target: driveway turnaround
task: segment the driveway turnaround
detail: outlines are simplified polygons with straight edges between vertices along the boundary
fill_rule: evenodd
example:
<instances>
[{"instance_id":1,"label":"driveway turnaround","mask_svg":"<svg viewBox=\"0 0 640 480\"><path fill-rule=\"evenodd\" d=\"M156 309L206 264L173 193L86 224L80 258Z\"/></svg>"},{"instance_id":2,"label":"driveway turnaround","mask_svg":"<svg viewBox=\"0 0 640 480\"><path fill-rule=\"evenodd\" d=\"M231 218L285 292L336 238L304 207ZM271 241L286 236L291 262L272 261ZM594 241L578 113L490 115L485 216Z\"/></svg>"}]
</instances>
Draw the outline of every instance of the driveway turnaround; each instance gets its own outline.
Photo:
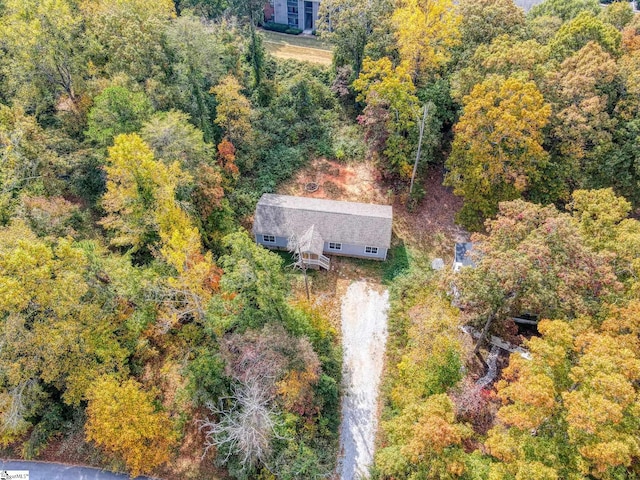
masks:
<instances>
[{"instance_id":1,"label":"driveway turnaround","mask_svg":"<svg viewBox=\"0 0 640 480\"><path fill-rule=\"evenodd\" d=\"M355 480L369 477L368 472L373 460L375 436L377 428L378 392L384 361L387 332L388 291L384 290L381 293L365 282L359 281L351 284L343 298L341 312L342 326L344 395L342 405L342 421L340 437L340 457L338 467L341 480Z\"/></svg>"},{"instance_id":2,"label":"driveway turnaround","mask_svg":"<svg viewBox=\"0 0 640 480\"><path fill-rule=\"evenodd\" d=\"M101 470L96 468L75 466L45 462L38 462L7 460L0 460L0 475L6 471L29 471L29 480L126 480L130 478L128 475L109 472ZM155 480L148 477L136 477L136 480Z\"/></svg>"}]
</instances>

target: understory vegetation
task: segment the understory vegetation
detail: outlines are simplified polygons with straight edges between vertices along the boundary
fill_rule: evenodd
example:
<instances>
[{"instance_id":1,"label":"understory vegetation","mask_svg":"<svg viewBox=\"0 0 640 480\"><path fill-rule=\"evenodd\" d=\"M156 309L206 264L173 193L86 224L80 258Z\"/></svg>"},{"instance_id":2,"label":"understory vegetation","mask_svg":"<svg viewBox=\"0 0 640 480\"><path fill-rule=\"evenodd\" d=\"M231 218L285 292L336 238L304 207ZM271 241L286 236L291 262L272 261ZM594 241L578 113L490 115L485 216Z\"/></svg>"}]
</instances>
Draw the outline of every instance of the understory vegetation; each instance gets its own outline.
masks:
<instances>
[{"instance_id":1,"label":"understory vegetation","mask_svg":"<svg viewBox=\"0 0 640 480\"><path fill-rule=\"evenodd\" d=\"M300 280L280 256L254 244L250 231L255 204L263 193L274 192L316 158L346 163L372 162L387 198L415 224L431 193L425 189L428 167L444 170L443 181L463 202L456 221L473 234L475 266L454 275L428 267L436 251L421 251L414 238L397 233L388 263L367 268L391 289L390 336L374 479L619 479L640 477L640 222L640 18L625 1L602 7L594 0L546 0L526 14L510 0L321 0L318 35L334 48L331 68L273 58L262 45L263 3L246 0L3 0L0 4L0 440L5 456L89 463L116 470L174 478L317 479L333 476L338 456L342 367L337 322L319 302L305 300L293 286ZM474 382L484 371L463 325L526 347L532 358L511 355L494 385L481 389ZM511 319L523 313L540 318L536 334L523 340Z\"/></svg>"}]
</instances>

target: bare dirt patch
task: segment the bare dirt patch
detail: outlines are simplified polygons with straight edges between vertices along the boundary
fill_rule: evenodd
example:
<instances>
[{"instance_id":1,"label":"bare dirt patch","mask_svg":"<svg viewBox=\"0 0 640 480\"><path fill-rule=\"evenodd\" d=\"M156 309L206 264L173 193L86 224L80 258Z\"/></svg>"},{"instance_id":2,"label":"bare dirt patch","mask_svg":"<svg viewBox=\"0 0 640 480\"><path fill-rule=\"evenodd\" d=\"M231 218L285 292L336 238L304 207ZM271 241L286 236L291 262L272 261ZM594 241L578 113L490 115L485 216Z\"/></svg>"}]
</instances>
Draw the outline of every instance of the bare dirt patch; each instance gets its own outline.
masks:
<instances>
[{"instance_id":1,"label":"bare dirt patch","mask_svg":"<svg viewBox=\"0 0 640 480\"><path fill-rule=\"evenodd\" d=\"M386 194L386 190L382 182L381 177L372 162L368 161L347 164L320 158L314 160L306 167L299 171L291 181L281 187L279 193L291 195L370 203L389 203L389 198ZM315 191L309 192L305 186L310 183L316 183L318 187Z\"/></svg>"},{"instance_id":2,"label":"bare dirt patch","mask_svg":"<svg viewBox=\"0 0 640 480\"><path fill-rule=\"evenodd\" d=\"M432 258L441 257L447 262L453 258L454 242L468 241L469 233L455 223L455 216L462 207L462 199L454 195L451 188L443 186L444 171L442 166L430 165L422 185L426 193L420 204L410 211L407 208L405 199L398 197L393 204L394 210L394 233L406 243L423 252L429 252Z\"/></svg>"},{"instance_id":3,"label":"bare dirt patch","mask_svg":"<svg viewBox=\"0 0 640 480\"><path fill-rule=\"evenodd\" d=\"M442 257L448 262L453 258L453 242L468 240L469 234L455 223L455 216L462 206L462 199L454 195L451 189L442 185L444 175L443 166L431 165L421 184L426 193L421 203L410 210L407 207L407 195L394 193L395 188L384 181L374 163L369 160L356 163L344 163L320 158L314 160L291 180L281 187L278 193L299 196L371 203L392 204L394 209L394 233L397 240L430 257ZM305 188L308 183L315 183L319 187L311 193Z\"/></svg>"}]
</instances>

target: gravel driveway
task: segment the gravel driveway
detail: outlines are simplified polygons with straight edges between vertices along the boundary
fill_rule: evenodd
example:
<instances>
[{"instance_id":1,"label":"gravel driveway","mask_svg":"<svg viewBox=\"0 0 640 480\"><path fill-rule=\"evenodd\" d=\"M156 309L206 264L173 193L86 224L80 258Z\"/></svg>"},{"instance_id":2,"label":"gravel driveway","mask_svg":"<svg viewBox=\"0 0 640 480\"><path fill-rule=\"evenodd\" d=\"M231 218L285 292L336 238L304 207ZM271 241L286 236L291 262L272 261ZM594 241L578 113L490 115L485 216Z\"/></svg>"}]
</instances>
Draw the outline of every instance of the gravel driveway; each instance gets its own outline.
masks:
<instances>
[{"instance_id":1,"label":"gravel driveway","mask_svg":"<svg viewBox=\"0 0 640 480\"><path fill-rule=\"evenodd\" d=\"M345 390L342 405L342 420L340 440L341 445L338 471L342 480L352 480L369 477L368 471L373 461L374 443L377 426L377 398L383 368L385 347L387 335L387 313L389 306L389 297L387 289L380 293L365 282L359 281L351 284L343 298L341 308L343 348L343 378Z\"/></svg>"}]
</instances>

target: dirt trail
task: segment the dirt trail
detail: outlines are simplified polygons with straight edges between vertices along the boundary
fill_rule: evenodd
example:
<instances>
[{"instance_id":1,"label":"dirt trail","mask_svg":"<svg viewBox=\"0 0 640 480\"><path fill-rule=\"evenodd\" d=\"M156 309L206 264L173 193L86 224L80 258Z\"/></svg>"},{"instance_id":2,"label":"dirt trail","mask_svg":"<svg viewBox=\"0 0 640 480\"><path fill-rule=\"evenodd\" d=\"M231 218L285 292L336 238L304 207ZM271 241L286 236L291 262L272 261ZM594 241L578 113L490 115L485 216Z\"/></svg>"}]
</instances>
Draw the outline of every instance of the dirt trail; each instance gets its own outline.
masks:
<instances>
[{"instance_id":1,"label":"dirt trail","mask_svg":"<svg viewBox=\"0 0 640 480\"><path fill-rule=\"evenodd\" d=\"M343 346L343 380L345 388L342 406L342 421L340 441L341 445L338 471L342 480L354 480L368 477L368 470L373 461L374 443L377 426L377 398L383 367L385 347L387 335L387 313L389 306L388 290L377 291L364 281L358 281L351 284L343 298L341 311Z\"/></svg>"}]
</instances>

